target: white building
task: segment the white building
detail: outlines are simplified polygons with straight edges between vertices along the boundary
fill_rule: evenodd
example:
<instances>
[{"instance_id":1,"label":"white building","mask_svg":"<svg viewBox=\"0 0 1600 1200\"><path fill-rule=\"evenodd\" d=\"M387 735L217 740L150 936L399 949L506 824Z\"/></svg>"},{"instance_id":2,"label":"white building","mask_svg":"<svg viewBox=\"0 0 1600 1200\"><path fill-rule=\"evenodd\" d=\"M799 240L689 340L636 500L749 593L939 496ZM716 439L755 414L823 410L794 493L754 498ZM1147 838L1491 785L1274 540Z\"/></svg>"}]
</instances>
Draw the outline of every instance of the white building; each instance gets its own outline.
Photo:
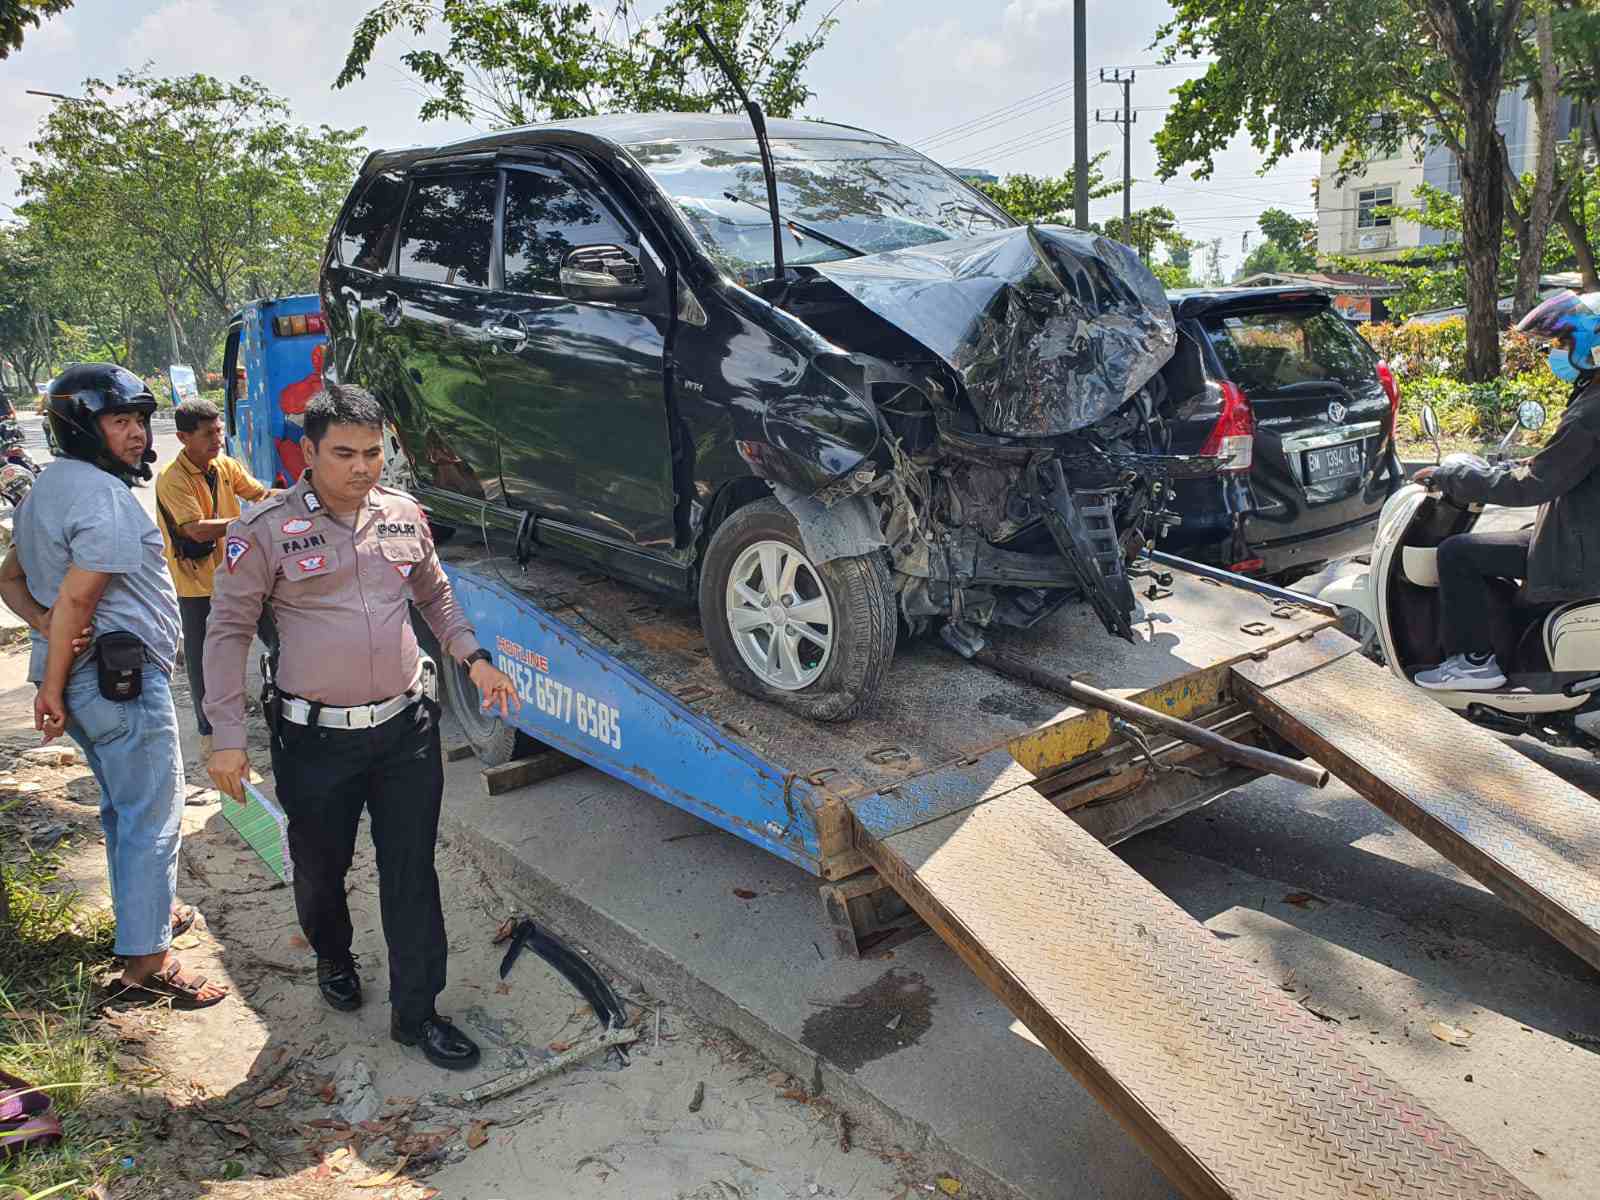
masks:
<instances>
[{"instance_id":1,"label":"white building","mask_svg":"<svg viewBox=\"0 0 1600 1200\"><path fill-rule=\"evenodd\" d=\"M1459 196L1461 180L1455 155L1445 145L1415 145L1401 149L1394 157L1368 160L1365 169L1352 174L1341 185L1338 181L1339 154L1323 154L1318 187L1318 257L1346 256L1373 261L1393 260L1403 251L1453 241L1454 235L1378 214L1388 204L1407 208L1419 203L1417 193L1422 182ZM1537 153L1536 123L1532 103L1526 96L1507 92L1501 98L1496 121L1505 138L1517 174L1532 171ZM1559 137L1565 138L1572 131L1580 109L1571 100L1562 100L1557 116Z\"/></svg>"}]
</instances>

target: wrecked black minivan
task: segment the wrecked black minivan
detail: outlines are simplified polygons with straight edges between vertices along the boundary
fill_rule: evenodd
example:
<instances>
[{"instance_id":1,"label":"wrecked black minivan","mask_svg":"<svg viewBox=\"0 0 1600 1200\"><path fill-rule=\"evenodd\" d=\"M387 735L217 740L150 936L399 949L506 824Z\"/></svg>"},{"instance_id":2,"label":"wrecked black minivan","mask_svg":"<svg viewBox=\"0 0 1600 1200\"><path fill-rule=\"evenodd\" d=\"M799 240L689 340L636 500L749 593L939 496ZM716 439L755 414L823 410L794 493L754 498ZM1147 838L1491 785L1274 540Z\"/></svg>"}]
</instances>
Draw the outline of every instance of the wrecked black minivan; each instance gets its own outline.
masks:
<instances>
[{"instance_id":1,"label":"wrecked black minivan","mask_svg":"<svg viewBox=\"0 0 1600 1200\"><path fill-rule=\"evenodd\" d=\"M932 632L969 656L995 625L1028 626L1068 601L1091 603L1111 634L1131 637L1130 553L1172 515L1163 505L1173 477L1215 464L1168 454L1159 369L1174 350L1175 322L1160 285L1127 247L1088 233L1018 224L983 196L918 153L865 130L805 121L771 121L772 191L750 123L727 115L612 116L516 129L439 147L372 154L328 241L320 289L331 340L328 376L370 387L391 414L408 485L441 525L513 535L520 552L573 556L606 572L698 603L710 655L735 686L827 721L849 718L874 696L901 635Z\"/></svg>"}]
</instances>

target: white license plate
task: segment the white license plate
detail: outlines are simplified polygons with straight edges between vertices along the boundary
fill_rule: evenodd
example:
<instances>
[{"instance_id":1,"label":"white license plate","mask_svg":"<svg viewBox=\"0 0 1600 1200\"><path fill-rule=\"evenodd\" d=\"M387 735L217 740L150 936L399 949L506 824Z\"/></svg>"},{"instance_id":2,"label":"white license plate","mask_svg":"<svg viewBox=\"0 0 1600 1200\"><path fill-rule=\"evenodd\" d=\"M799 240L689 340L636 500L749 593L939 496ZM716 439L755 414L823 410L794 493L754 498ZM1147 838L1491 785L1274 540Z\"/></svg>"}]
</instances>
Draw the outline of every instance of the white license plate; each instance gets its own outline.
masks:
<instances>
[{"instance_id":1,"label":"white license plate","mask_svg":"<svg viewBox=\"0 0 1600 1200\"><path fill-rule=\"evenodd\" d=\"M1360 475L1364 466L1363 445L1359 440L1305 452L1305 479L1308 484L1316 484Z\"/></svg>"}]
</instances>

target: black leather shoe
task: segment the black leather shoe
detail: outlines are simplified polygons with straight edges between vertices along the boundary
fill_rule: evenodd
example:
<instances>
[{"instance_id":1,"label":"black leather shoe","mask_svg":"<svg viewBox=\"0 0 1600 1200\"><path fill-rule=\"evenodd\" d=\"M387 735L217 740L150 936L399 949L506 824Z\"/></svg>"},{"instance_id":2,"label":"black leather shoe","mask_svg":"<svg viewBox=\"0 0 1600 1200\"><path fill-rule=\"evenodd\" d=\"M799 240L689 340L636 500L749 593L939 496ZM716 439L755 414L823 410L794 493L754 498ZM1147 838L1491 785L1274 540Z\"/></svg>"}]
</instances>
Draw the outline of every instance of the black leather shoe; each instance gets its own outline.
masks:
<instances>
[{"instance_id":1,"label":"black leather shoe","mask_svg":"<svg viewBox=\"0 0 1600 1200\"><path fill-rule=\"evenodd\" d=\"M468 1036L455 1028L448 1018L433 1014L412 1030L404 1027L395 1016L391 1018L391 1037L397 1043L408 1046L418 1046L430 1062L439 1067L451 1070L465 1070L476 1066L480 1057L480 1049Z\"/></svg>"},{"instance_id":2,"label":"black leather shoe","mask_svg":"<svg viewBox=\"0 0 1600 1200\"><path fill-rule=\"evenodd\" d=\"M317 970L318 985L324 1000L333 1008L340 1011L353 1011L360 1008L363 1002L362 987L355 957L351 955L343 959L318 959Z\"/></svg>"}]
</instances>

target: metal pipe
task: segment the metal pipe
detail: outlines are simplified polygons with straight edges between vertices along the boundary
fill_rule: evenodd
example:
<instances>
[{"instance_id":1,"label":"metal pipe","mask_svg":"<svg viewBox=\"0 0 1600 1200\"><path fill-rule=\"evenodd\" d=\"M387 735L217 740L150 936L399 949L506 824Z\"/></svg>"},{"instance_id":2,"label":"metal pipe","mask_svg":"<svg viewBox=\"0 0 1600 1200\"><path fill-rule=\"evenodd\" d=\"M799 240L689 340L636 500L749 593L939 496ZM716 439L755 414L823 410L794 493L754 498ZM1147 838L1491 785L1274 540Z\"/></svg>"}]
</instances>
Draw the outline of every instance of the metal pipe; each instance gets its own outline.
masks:
<instances>
[{"instance_id":1,"label":"metal pipe","mask_svg":"<svg viewBox=\"0 0 1600 1200\"><path fill-rule=\"evenodd\" d=\"M1105 711L1135 724L1200 747L1222 759L1259 772L1277 775L1295 782L1318 788L1325 786L1330 773L1318 764L1292 759L1270 751L1236 742L1215 732L1013 657L985 648L974 657L976 661L1006 676L1062 696L1089 707Z\"/></svg>"},{"instance_id":2,"label":"metal pipe","mask_svg":"<svg viewBox=\"0 0 1600 1200\"><path fill-rule=\"evenodd\" d=\"M1199 563L1166 552L1149 550L1147 556L1151 562L1183 571L1203 578L1207 578L1288 603L1292 603L1333 616L1339 616L1340 612L1337 606L1310 595L1256 580L1222 568Z\"/></svg>"}]
</instances>

